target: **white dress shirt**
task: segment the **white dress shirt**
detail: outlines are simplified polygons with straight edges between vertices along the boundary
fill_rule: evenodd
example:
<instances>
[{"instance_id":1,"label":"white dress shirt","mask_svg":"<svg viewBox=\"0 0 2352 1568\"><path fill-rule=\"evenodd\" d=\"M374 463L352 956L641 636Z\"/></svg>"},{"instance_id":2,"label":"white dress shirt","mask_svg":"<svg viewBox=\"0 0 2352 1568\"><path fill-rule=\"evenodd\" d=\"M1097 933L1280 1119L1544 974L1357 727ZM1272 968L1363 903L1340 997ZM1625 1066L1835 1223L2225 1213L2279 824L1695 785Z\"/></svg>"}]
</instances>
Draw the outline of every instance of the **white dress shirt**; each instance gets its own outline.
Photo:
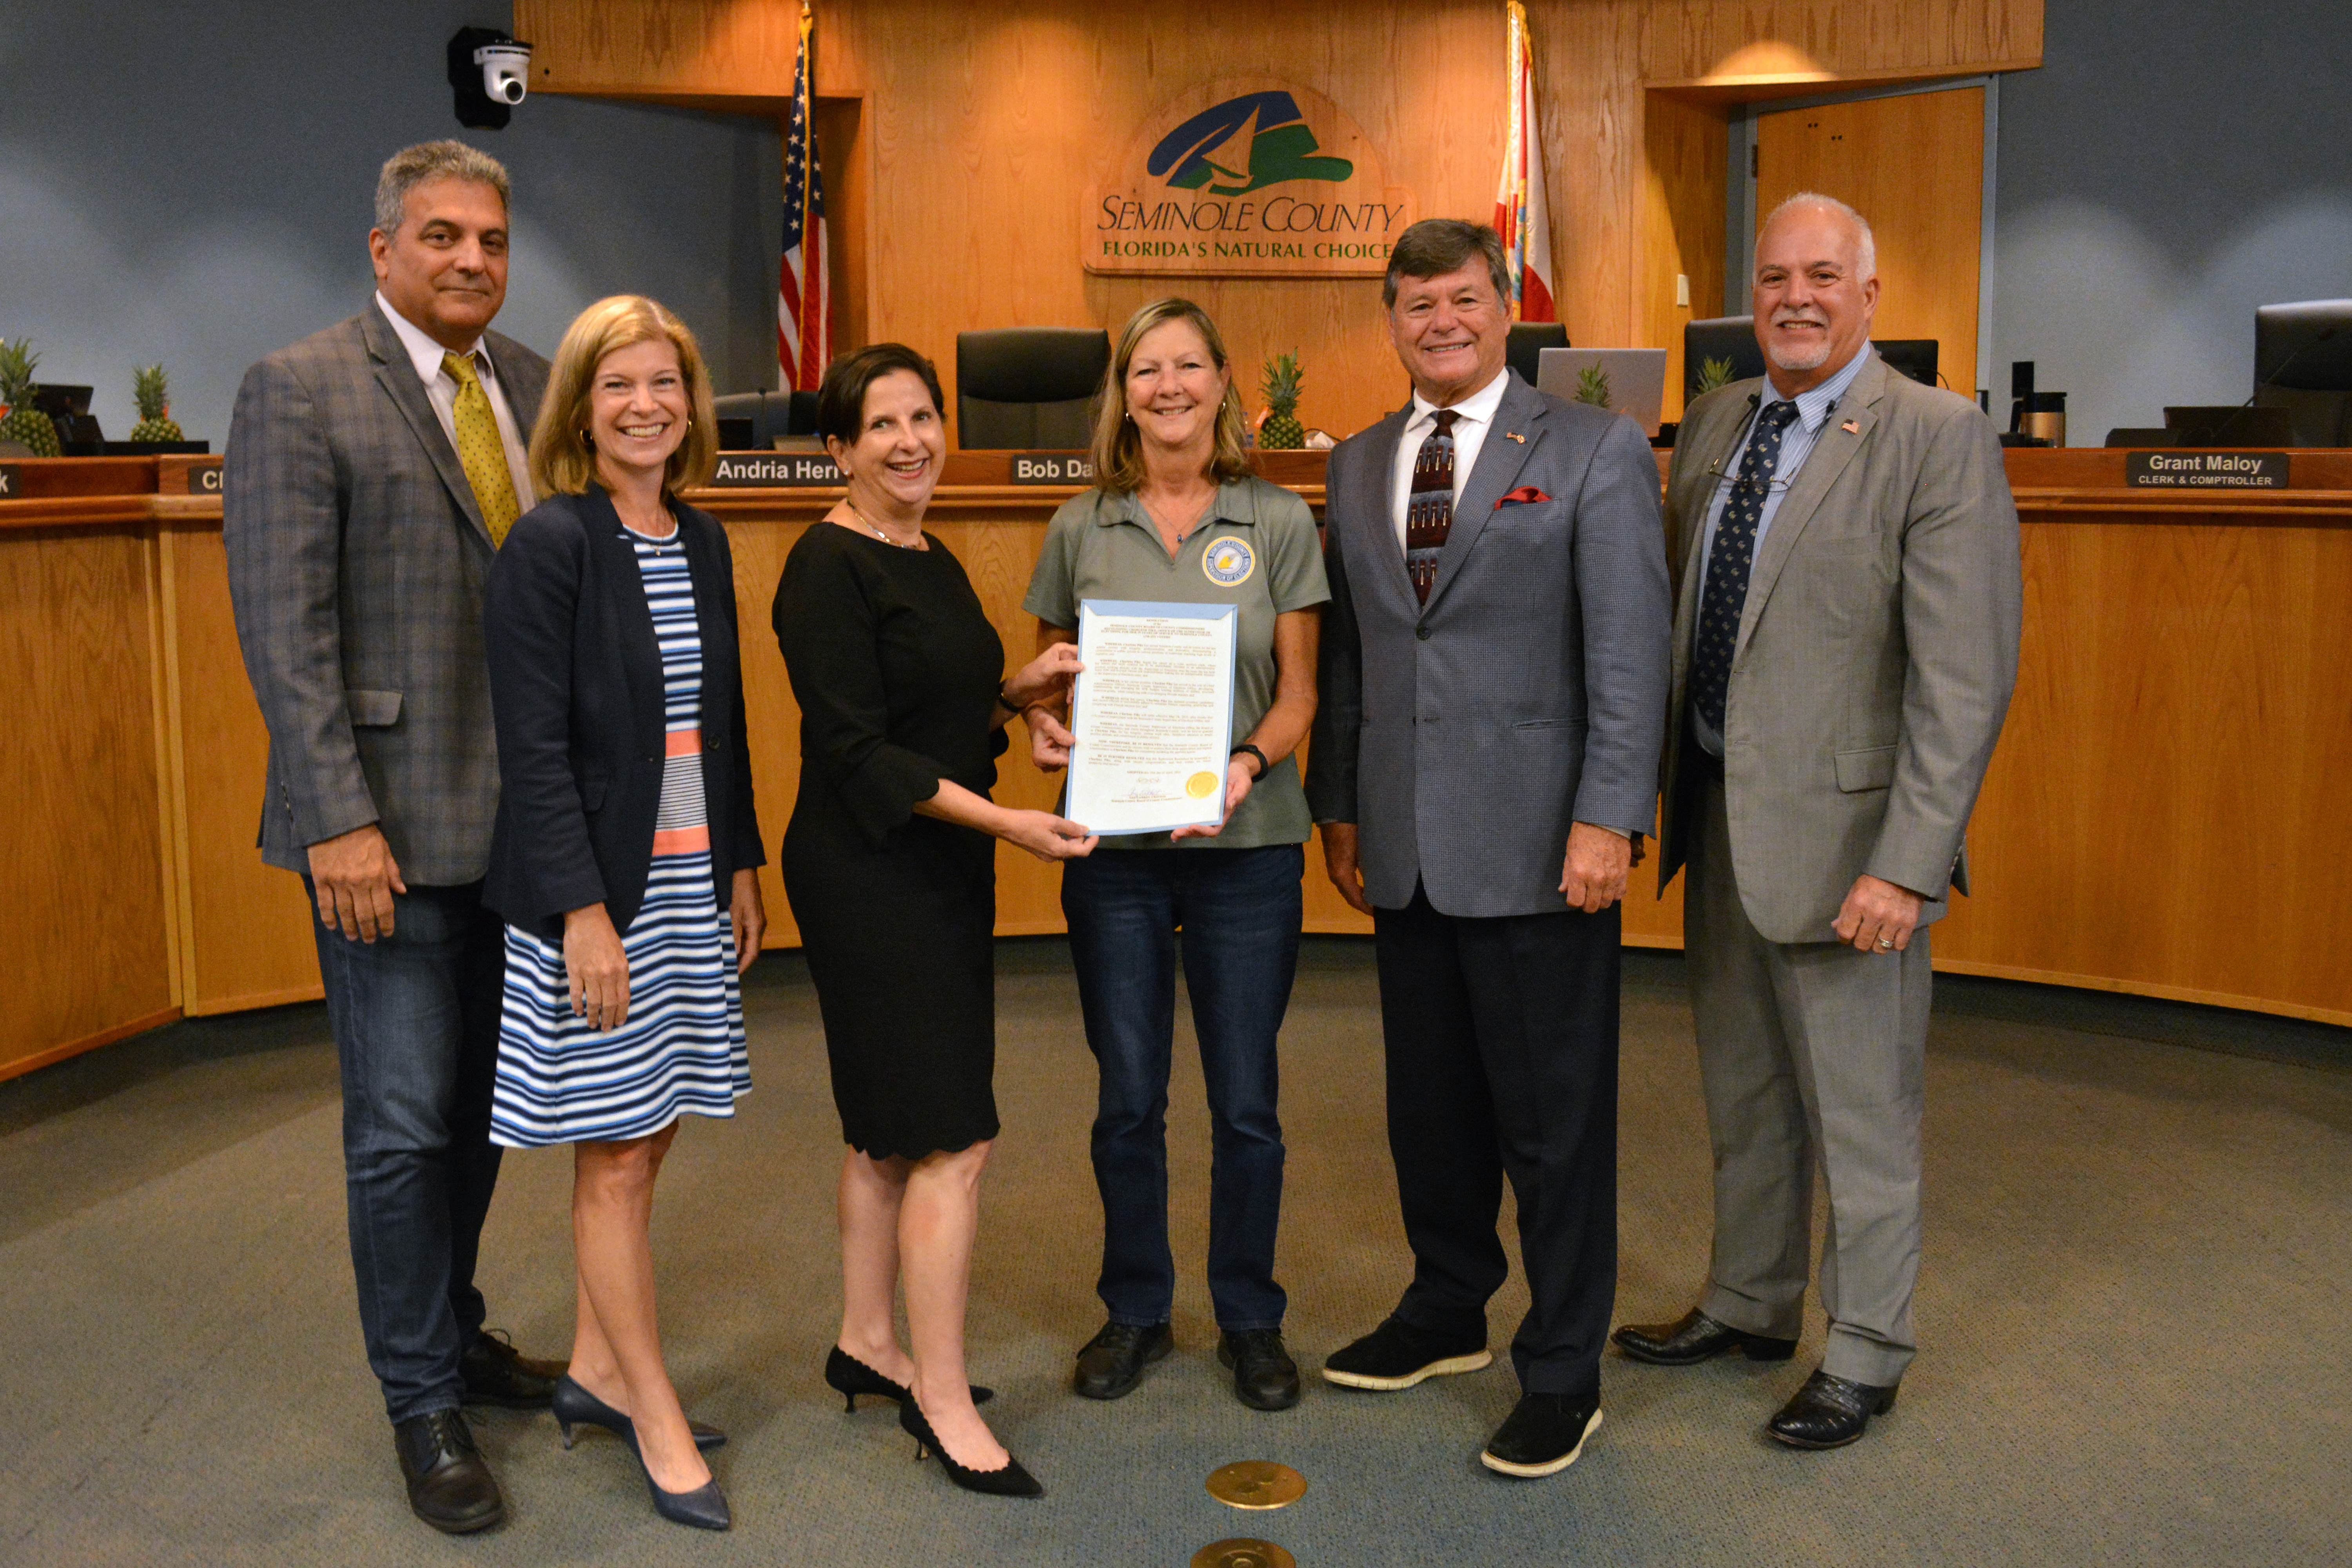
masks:
<instances>
[{"instance_id":1,"label":"white dress shirt","mask_svg":"<svg viewBox=\"0 0 2352 1568\"><path fill-rule=\"evenodd\" d=\"M1454 446L1454 490L1456 500L1478 457L1505 391L1510 372L1505 367L1481 390L1451 406L1457 418L1451 431ZM1393 469L1392 510L1395 534L1401 553L1405 548L1406 517L1418 451L1433 426L1437 407L1416 392L1412 397L1411 412L1400 439Z\"/></svg>"},{"instance_id":2,"label":"white dress shirt","mask_svg":"<svg viewBox=\"0 0 2352 1568\"><path fill-rule=\"evenodd\" d=\"M443 365L445 348L395 310L379 290L374 300L408 353L444 431L455 449L454 404L459 388ZM526 445L490 358L478 342L467 353L475 363L476 374L488 398L500 436L520 511L529 511L536 503L530 478Z\"/></svg>"}]
</instances>

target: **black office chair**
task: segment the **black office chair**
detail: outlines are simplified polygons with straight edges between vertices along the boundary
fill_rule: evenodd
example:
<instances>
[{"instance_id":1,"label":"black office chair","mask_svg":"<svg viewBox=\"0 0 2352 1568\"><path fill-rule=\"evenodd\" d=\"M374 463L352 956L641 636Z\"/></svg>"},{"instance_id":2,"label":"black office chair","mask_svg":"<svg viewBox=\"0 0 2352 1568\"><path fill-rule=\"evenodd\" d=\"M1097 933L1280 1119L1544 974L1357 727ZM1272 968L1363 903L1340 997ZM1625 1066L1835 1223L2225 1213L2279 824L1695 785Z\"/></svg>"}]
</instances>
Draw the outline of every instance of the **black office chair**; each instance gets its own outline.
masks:
<instances>
[{"instance_id":1,"label":"black office chair","mask_svg":"<svg viewBox=\"0 0 2352 1568\"><path fill-rule=\"evenodd\" d=\"M957 336L958 447L964 449L1083 450L1092 445L1095 400L1110 360L1108 333L1101 329L1017 328L961 332Z\"/></svg>"},{"instance_id":2,"label":"black office chair","mask_svg":"<svg viewBox=\"0 0 2352 1568\"><path fill-rule=\"evenodd\" d=\"M722 448L729 450L771 450L777 437L814 435L816 428L816 394L813 391L775 390L723 395L714 399Z\"/></svg>"},{"instance_id":3,"label":"black office chair","mask_svg":"<svg viewBox=\"0 0 2352 1568\"><path fill-rule=\"evenodd\" d=\"M1872 346L1893 370L1924 385L1934 386L1937 384L1938 340L1873 340Z\"/></svg>"},{"instance_id":4,"label":"black office chair","mask_svg":"<svg viewBox=\"0 0 2352 1568\"><path fill-rule=\"evenodd\" d=\"M1709 360L1729 360L1733 381L1764 376L1767 365L1754 334L1752 314L1689 321L1685 326L1685 398L1696 397L1704 367Z\"/></svg>"},{"instance_id":5,"label":"black office chair","mask_svg":"<svg viewBox=\"0 0 2352 1568\"><path fill-rule=\"evenodd\" d=\"M1508 327L1506 351L1507 365L1532 387L1538 381L1541 350L1564 349L1571 346L1564 324L1554 322L1515 322Z\"/></svg>"},{"instance_id":6,"label":"black office chair","mask_svg":"<svg viewBox=\"0 0 2352 1568\"><path fill-rule=\"evenodd\" d=\"M2289 444L2304 447L2352 447L2352 299L2265 305L2257 308L2253 403L2256 406L2286 410L2290 424Z\"/></svg>"}]
</instances>

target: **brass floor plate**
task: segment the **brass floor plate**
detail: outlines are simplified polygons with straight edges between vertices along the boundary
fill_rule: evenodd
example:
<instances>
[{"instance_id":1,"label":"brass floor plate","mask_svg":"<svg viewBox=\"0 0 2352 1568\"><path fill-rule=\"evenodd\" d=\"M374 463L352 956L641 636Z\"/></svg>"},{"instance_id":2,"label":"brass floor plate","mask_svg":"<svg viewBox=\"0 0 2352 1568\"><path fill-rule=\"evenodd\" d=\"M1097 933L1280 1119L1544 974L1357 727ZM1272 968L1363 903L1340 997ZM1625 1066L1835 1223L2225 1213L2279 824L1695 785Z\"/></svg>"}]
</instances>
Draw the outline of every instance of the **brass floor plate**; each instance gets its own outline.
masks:
<instances>
[{"instance_id":1,"label":"brass floor plate","mask_svg":"<svg viewBox=\"0 0 2352 1568\"><path fill-rule=\"evenodd\" d=\"M1260 1540L1239 1538L1213 1542L1197 1552L1192 1561L1192 1568L1296 1568L1296 1558L1281 1546Z\"/></svg>"},{"instance_id":2,"label":"brass floor plate","mask_svg":"<svg viewBox=\"0 0 2352 1568\"><path fill-rule=\"evenodd\" d=\"M1219 1500L1235 1508L1254 1510L1279 1509L1297 1500L1307 1491L1307 1480L1297 1469L1273 1461L1252 1460L1228 1464L1213 1472L1207 1481L1207 1490Z\"/></svg>"}]
</instances>

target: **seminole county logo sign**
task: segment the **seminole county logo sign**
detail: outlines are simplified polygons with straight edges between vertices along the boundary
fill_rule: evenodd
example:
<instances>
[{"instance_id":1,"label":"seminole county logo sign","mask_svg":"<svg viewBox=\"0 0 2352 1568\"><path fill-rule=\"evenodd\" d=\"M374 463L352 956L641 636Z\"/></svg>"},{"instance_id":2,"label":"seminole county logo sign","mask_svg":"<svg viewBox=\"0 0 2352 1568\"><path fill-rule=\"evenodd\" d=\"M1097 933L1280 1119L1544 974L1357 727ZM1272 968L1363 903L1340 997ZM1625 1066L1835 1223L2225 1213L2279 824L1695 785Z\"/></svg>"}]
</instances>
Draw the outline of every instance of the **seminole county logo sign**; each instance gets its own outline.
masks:
<instances>
[{"instance_id":1,"label":"seminole county logo sign","mask_svg":"<svg viewBox=\"0 0 2352 1568\"><path fill-rule=\"evenodd\" d=\"M1160 109L1148 120L1119 161L1088 191L1080 242L1087 271L1135 275L1342 275L1383 273L1393 241L1415 217L1411 192L1390 185L1378 155L1355 122L1330 100L1309 89L1256 79L1234 79L1209 84Z\"/></svg>"}]
</instances>

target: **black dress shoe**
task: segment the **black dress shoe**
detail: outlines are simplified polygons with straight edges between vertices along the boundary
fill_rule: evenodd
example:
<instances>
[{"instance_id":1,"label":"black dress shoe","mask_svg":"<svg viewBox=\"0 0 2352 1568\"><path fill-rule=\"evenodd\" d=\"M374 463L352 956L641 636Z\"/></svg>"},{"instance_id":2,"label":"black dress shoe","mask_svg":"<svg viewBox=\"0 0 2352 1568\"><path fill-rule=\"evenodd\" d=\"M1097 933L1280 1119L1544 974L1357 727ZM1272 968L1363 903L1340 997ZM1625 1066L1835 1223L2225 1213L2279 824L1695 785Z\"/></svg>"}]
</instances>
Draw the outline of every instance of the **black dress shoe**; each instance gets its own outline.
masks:
<instances>
[{"instance_id":1,"label":"black dress shoe","mask_svg":"<svg viewBox=\"0 0 2352 1568\"><path fill-rule=\"evenodd\" d=\"M1073 1389L1082 1396L1104 1401L1123 1396L1136 1388L1146 1364L1165 1358L1172 1348L1172 1331L1168 1322L1141 1327L1109 1322L1079 1351ZM912 1407L911 1400L901 1404L902 1412Z\"/></svg>"},{"instance_id":2,"label":"black dress shoe","mask_svg":"<svg viewBox=\"0 0 2352 1568\"><path fill-rule=\"evenodd\" d=\"M1234 1371L1235 1394L1246 1406L1264 1411L1284 1410L1296 1405L1300 1397L1300 1381L1296 1363L1284 1346L1279 1329L1257 1329L1221 1333L1218 1350L1220 1363Z\"/></svg>"},{"instance_id":3,"label":"black dress shoe","mask_svg":"<svg viewBox=\"0 0 2352 1568\"><path fill-rule=\"evenodd\" d=\"M491 1330L478 1333L460 1359L459 1369L465 1385L464 1403L519 1409L543 1409L551 1405L556 1381L566 1373L569 1363L524 1358L502 1335Z\"/></svg>"},{"instance_id":4,"label":"black dress shoe","mask_svg":"<svg viewBox=\"0 0 2352 1568\"><path fill-rule=\"evenodd\" d=\"M497 1525L504 1519L503 1499L493 1476L480 1456L461 1412L453 1409L430 1412L394 1425L395 1447L413 1510L422 1521L448 1534L470 1533Z\"/></svg>"},{"instance_id":5,"label":"black dress shoe","mask_svg":"<svg viewBox=\"0 0 2352 1568\"><path fill-rule=\"evenodd\" d=\"M911 1396L907 1386L889 1378L835 1345L829 1352L823 1375L828 1385L845 1395L846 1411L855 1413L856 1397L861 1394L889 1399L904 1405ZM969 1384L971 1402L976 1405L987 1403L994 1395L992 1387Z\"/></svg>"},{"instance_id":6,"label":"black dress shoe","mask_svg":"<svg viewBox=\"0 0 2352 1568\"><path fill-rule=\"evenodd\" d=\"M1817 1370L1799 1391L1768 1424L1768 1434L1783 1444L1805 1449L1829 1449L1852 1444L1864 1435L1871 1415L1887 1414L1894 1406L1900 1384L1873 1385L1841 1378Z\"/></svg>"},{"instance_id":7,"label":"black dress shoe","mask_svg":"<svg viewBox=\"0 0 2352 1568\"><path fill-rule=\"evenodd\" d=\"M1475 1372L1489 1365L1493 1359L1481 1333L1476 1339L1448 1340L1424 1331L1391 1316L1372 1331L1327 1357L1323 1371L1327 1381L1346 1386L1380 1391L1396 1391L1409 1388L1431 1376Z\"/></svg>"},{"instance_id":8,"label":"black dress shoe","mask_svg":"<svg viewBox=\"0 0 2352 1568\"><path fill-rule=\"evenodd\" d=\"M1611 1336L1612 1341L1625 1355L1654 1364L1674 1366L1695 1364L1738 1349L1752 1362L1781 1362L1793 1356L1798 1341L1758 1335L1720 1323L1696 1308L1671 1324L1622 1326Z\"/></svg>"},{"instance_id":9,"label":"black dress shoe","mask_svg":"<svg viewBox=\"0 0 2352 1568\"><path fill-rule=\"evenodd\" d=\"M961 1489L983 1495L1034 1499L1043 1495L1043 1487L1008 1450L1006 1465L992 1470L974 1470L963 1466L948 1454L920 1410L919 1403L911 1397L900 1403L898 1419L903 1430L917 1439L917 1462L934 1451L952 1481Z\"/></svg>"},{"instance_id":10,"label":"black dress shoe","mask_svg":"<svg viewBox=\"0 0 2352 1568\"><path fill-rule=\"evenodd\" d=\"M1498 1473L1520 1479L1533 1479L1551 1475L1573 1464L1591 1433L1602 1423L1597 1394L1579 1396L1526 1393L1481 1454L1482 1464Z\"/></svg>"},{"instance_id":11,"label":"black dress shoe","mask_svg":"<svg viewBox=\"0 0 2352 1568\"><path fill-rule=\"evenodd\" d=\"M653 1478L632 1427L624 1435L644 1474L655 1510L661 1517L675 1523L709 1531L722 1531L731 1528L731 1512L715 1477L698 1488L679 1492L666 1491Z\"/></svg>"}]
</instances>

